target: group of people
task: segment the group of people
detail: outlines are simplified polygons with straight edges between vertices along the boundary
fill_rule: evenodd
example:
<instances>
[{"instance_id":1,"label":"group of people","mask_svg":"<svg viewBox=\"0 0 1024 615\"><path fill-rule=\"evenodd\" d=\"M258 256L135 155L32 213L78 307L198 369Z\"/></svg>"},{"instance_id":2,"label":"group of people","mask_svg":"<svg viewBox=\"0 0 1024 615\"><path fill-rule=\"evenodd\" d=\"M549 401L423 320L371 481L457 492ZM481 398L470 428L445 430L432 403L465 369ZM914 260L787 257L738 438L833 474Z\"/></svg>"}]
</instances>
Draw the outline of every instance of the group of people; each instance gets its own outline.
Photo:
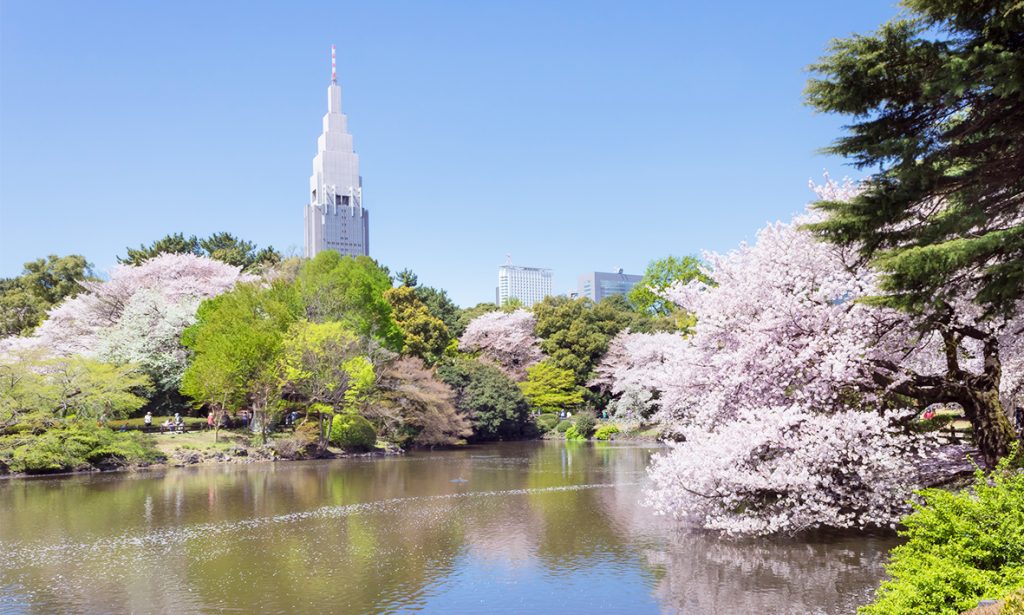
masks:
<instances>
[{"instance_id":1,"label":"group of people","mask_svg":"<svg viewBox=\"0 0 1024 615\"><path fill-rule=\"evenodd\" d=\"M184 431L184 421L180 414L181 413L175 413L173 417L168 417L160 426L162 431ZM147 412L144 418L144 426L149 429L153 424L153 419L152 412Z\"/></svg>"}]
</instances>

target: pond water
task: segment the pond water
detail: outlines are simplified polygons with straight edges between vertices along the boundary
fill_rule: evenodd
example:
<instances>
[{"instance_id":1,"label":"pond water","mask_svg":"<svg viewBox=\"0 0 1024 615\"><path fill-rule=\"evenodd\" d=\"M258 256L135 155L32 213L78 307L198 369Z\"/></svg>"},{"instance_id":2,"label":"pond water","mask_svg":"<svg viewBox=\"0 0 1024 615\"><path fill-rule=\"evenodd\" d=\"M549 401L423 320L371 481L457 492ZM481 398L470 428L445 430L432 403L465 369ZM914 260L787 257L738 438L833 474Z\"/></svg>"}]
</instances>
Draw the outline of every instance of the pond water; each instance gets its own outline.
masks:
<instances>
[{"instance_id":1,"label":"pond water","mask_svg":"<svg viewBox=\"0 0 1024 615\"><path fill-rule=\"evenodd\" d=\"M896 543L891 535L736 541L676 529L641 506L646 464L657 447L614 443L527 442L468 447L457 451L418 452L391 458L194 467L153 472L0 481L0 613L362 613L422 611L436 613L849 613L868 599L881 576L887 550Z\"/></svg>"}]
</instances>

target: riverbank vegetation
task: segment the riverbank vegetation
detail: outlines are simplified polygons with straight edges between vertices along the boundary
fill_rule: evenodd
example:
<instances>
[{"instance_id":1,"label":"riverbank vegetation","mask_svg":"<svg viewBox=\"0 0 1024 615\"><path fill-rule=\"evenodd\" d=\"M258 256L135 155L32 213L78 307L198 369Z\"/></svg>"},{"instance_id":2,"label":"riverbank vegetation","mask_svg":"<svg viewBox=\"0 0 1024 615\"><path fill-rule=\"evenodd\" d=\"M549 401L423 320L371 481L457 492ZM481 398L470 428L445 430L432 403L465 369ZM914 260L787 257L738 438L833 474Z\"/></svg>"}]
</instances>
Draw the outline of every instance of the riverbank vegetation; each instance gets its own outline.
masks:
<instances>
[{"instance_id":1,"label":"riverbank vegetation","mask_svg":"<svg viewBox=\"0 0 1024 615\"><path fill-rule=\"evenodd\" d=\"M0 471L42 472L150 459L155 449L142 435L113 433L103 425L147 412L208 414L214 426L243 415L254 445L312 454L331 445L362 451L378 446L438 446L559 434L567 440L617 438L625 432L656 429L670 444L651 464L648 502L656 511L697 527L734 535L765 535L831 529L903 528L909 542L895 552L889 581L866 612L957 612L981 597L1000 598L1024 582L1019 445L1024 401L1024 63L1024 6L1008 2L971 3L906 0L907 15L868 35L833 42L828 55L815 65L806 98L816 110L850 116L848 131L829 150L874 173L858 183L825 178L807 212L760 229L755 241L729 252L654 261L633 293L600 301L549 296L534 306L482 304L462 310L407 269L396 274L369 258L325 252L310 260L291 259L222 233L203 240L176 234L131 251L104 281L78 256L28 262L22 277L2 281L0 383ZM976 462L988 470L964 493L916 490L971 474ZM950 440L935 408L968 422L973 446ZM298 425L282 438L281 424Z\"/></svg>"}]
</instances>

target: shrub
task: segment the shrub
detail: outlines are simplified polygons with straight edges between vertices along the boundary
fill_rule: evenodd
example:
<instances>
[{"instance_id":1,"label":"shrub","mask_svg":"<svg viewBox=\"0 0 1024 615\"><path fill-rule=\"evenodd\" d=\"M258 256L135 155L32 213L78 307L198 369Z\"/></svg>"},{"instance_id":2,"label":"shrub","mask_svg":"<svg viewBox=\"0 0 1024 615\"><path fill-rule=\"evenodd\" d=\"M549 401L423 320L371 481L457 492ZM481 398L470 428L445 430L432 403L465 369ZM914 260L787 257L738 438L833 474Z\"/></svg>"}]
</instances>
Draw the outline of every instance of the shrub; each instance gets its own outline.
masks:
<instances>
[{"instance_id":1,"label":"shrub","mask_svg":"<svg viewBox=\"0 0 1024 615\"><path fill-rule=\"evenodd\" d=\"M19 435L0 438L0 462L14 472L37 473L55 472L86 468L92 466L118 465L157 460L161 455L154 449L151 438L136 432L126 433L98 427L88 422L68 424L45 432L39 435Z\"/></svg>"},{"instance_id":2,"label":"shrub","mask_svg":"<svg viewBox=\"0 0 1024 615\"><path fill-rule=\"evenodd\" d=\"M345 450L370 450L376 445L376 433L372 425L366 418L354 413L342 413L334 416L331 427L330 438L330 443Z\"/></svg>"},{"instance_id":3,"label":"shrub","mask_svg":"<svg viewBox=\"0 0 1024 615\"><path fill-rule=\"evenodd\" d=\"M582 441L587 439L587 437L578 432L575 425L570 425L565 432L565 439L568 441Z\"/></svg>"},{"instance_id":4,"label":"shrub","mask_svg":"<svg viewBox=\"0 0 1024 615\"><path fill-rule=\"evenodd\" d=\"M535 420L542 432L548 432L553 430L559 422L559 420L555 414L542 414Z\"/></svg>"},{"instance_id":5,"label":"shrub","mask_svg":"<svg viewBox=\"0 0 1024 615\"><path fill-rule=\"evenodd\" d=\"M594 434L594 438L597 440L610 440L612 435L620 432L620 429L615 424L606 424L599 427Z\"/></svg>"},{"instance_id":6,"label":"shrub","mask_svg":"<svg viewBox=\"0 0 1024 615\"><path fill-rule=\"evenodd\" d=\"M971 489L953 493L933 488L918 492L925 503L915 505L915 511L903 520L905 528L900 534L908 539L906 543L893 549L887 571L891 579L883 582L873 603L858 610L861 615L916 614L955 614L973 608L981 599L997 599L1024 585L1024 473L1011 471L1009 461L1004 461L992 475L986 476L979 470Z\"/></svg>"},{"instance_id":7,"label":"shrub","mask_svg":"<svg viewBox=\"0 0 1024 615\"><path fill-rule=\"evenodd\" d=\"M564 434L572 425L572 422L568 420L562 420L558 422L555 428L556 432Z\"/></svg>"},{"instance_id":8,"label":"shrub","mask_svg":"<svg viewBox=\"0 0 1024 615\"><path fill-rule=\"evenodd\" d=\"M596 427L596 420L593 414L588 412L580 414L576 419L575 424L576 432L585 439L589 438L593 434Z\"/></svg>"}]
</instances>

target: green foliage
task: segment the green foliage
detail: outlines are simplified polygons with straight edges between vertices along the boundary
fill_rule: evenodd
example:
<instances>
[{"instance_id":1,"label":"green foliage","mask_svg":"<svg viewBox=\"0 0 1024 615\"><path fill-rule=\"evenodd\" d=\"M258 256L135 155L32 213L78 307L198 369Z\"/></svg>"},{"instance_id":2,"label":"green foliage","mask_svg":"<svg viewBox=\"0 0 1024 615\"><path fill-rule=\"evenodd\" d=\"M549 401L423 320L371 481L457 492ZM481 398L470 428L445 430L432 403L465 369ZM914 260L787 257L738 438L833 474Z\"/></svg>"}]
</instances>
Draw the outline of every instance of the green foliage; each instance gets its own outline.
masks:
<instances>
[{"instance_id":1,"label":"green foliage","mask_svg":"<svg viewBox=\"0 0 1024 615\"><path fill-rule=\"evenodd\" d=\"M361 415L353 413L344 413L333 416L330 434L330 440L331 444L348 451L364 451L373 449L376 443L377 435L371 423Z\"/></svg>"},{"instance_id":2,"label":"green foliage","mask_svg":"<svg viewBox=\"0 0 1024 615\"><path fill-rule=\"evenodd\" d=\"M366 372L364 362L348 363L360 353L362 345L359 337L340 322L317 323L301 320L291 324L281 344L281 352L278 359L281 371L282 384L294 394L298 394L307 401L339 406L344 403L351 384L352 370ZM357 398L354 393L348 401L355 402ZM361 377L364 382L367 376L364 372ZM371 364L369 378L373 378Z\"/></svg>"},{"instance_id":3,"label":"green foliage","mask_svg":"<svg viewBox=\"0 0 1024 615\"><path fill-rule=\"evenodd\" d=\"M447 360L438 366L437 376L456 391L455 407L473 421L473 436L475 440L511 439L521 437L530 423L529 408L523 394L513 381L496 366L463 357Z\"/></svg>"},{"instance_id":4,"label":"green foliage","mask_svg":"<svg viewBox=\"0 0 1024 615\"><path fill-rule=\"evenodd\" d=\"M418 297L414 289L408 286L401 286L384 291L384 298L391 305L394 320L403 334L404 342L402 349L402 354L408 354L421 358L429 365L435 363L443 354L451 339L451 335L443 321L431 314L427 307Z\"/></svg>"},{"instance_id":5,"label":"green foliage","mask_svg":"<svg viewBox=\"0 0 1024 615\"><path fill-rule=\"evenodd\" d=\"M388 272L369 257L362 256L356 257L343 256L332 250L326 250L304 264L296 283L305 306L307 318L314 322L338 321L344 323L359 335L376 339L391 350L400 351L403 345L402 334L392 316L392 308L383 295L392 285Z\"/></svg>"},{"instance_id":6,"label":"green foliage","mask_svg":"<svg viewBox=\"0 0 1024 615\"><path fill-rule=\"evenodd\" d=\"M1015 588L1024 587L1024 473L1012 470L1007 457L989 477L979 471L971 489L956 493L933 489L919 492L925 503L915 505L915 512L904 519L906 543L893 549L887 571L891 579L883 583L873 604L860 608L861 615L956 614L976 606L979 600L1001 598Z\"/></svg>"},{"instance_id":7,"label":"green foliage","mask_svg":"<svg viewBox=\"0 0 1024 615\"><path fill-rule=\"evenodd\" d=\"M578 431L576 425L570 425L566 430L564 434L567 441L585 441L588 437Z\"/></svg>"},{"instance_id":8,"label":"green foliage","mask_svg":"<svg viewBox=\"0 0 1024 615\"><path fill-rule=\"evenodd\" d=\"M1024 50L1019 37L1024 28L1024 4L1015 1L905 0L909 14L881 26L876 32L833 41L828 55L810 68L818 75L807 84L807 100L815 109L849 116L848 133L824 151L849 158L859 167L876 170L860 194L848 201L821 201L815 207L829 214L828 219L810 227L822 236L840 244L855 245L884 272L882 304L904 309L925 309L939 299L949 300L967 294L993 312L1011 312L1024 291L1024 220L1021 216L1024 169Z\"/></svg>"},{"instance_id":9,"label":"green foliage","mask_svg":"<svg viewBox=\"0 0 1024 615\"><path fill-rule=\"evenodd\" d=\"M5 466L12 472L41 473L65 471L77 469L153 461L160 457L153 446L151 438L138 432L118 432L95 426L92 422L80 421L71 421L37 435L23 434L0 437L0 470Z\"/></svg>"},{"instance_id":10,"label":"green foliage","mask_svg":"<svg viewBox=\"0 0 1024 615\"><path fill-rule=\"evenodd\" d=\"M436 289L431 287L417 286L415 290L416 296L427 308L431 315L439 319L444 323L452 337L460 337L467 323L463 323L460 318L460 308L452 301L444 290Z\"/></svg>"},{"instance_id":11,"label":"green foliage","mask_svg":"<svg viewBox=\"0 0 1024 615\"><path fill-rule=\"evenodd\" d=\"M231 291L203 302L197 311L197 322L183 332L182 343L193 352L193 358L182 378L181 392L200 405L207 405L222 410L233 410L252 404L265 409L280 387L279 360L285 333L301 315L301 304L292 286L277 281L266 289L254 284L240 284Z\"/></svg>"},{"instance_id":12,"label":"green foliage","mask_svg":"<svg viewBox=\"0 0 1024 615\"><path fill-rule=\"evenodd\" d=\"M553 360L546 360L527 368L527 379L518 385L532 408L538 409L542 412L549 412L577 406L583 402L583 391L576 383L573 372L556 366Z\"/></svg>"},{"instance_id":13,"label":"green foliage","mask_svg":"<svg viewBox=\"0 0 1024 615\"><path fill-rule=\"evenodd\" d=\"M569 428L573 427L573 423L568 420L562 420L558 422L554 430L562 434L566 433Z\"/></svg>"},{"instance_id":14,"label":"green foliage","mask_svg":"<svg viewBox=\"0 0 1024 615\"><path fill-rule=\"evenodd\" d=\"M145 396L151 389L151 381L133 365L115 365L80 356L64 357L50 357L33 351L0 357L0 434L21 423L30 424L35 431L43 430L65 418L72 417L101 421L123 417L140 408L147 402Z\"/></svg>"},{"instance_id":15,"label":"green foliage","mask_svg":"<svg viewBox=\"0 0 1024 615\"><path fill-rule=\"evenodd\" d=\"M596 427L596 420L593 414L589 412L584 412L577 415L574 425L576 432L585 439L590 437L593 434Z\"/></svg>"},{"instance_id":16,"label":"green foliage","mask_svg":"<svg viewBox=\"0 0 1024 615\"><path fill-rule=\"evenodd\" d=\"M665 291L676 283L686 283L696 279L711 285L712 281L703 271L703 265L699 259L693 256L687 256L680 258L669 256L668 257L650 262L641 280L628 294L629 301L640 311L655 315L667 316L676 311L675 306L664 298Z\"/></svg>"},{"instance_id":17,"label":"green foliage","mask_svg":"<svg viewBox=\"0 0 1024 615\"><path fill-rule=\"evenodd\" d=\"M612 435L620 432L620 429L615 424L604 424L597 428L596 432L594 434L594 439L605 441L611 439Z\"/></svg>"},{"instance_id":18,"label":"green foliage","mask_svg":"<svg viewBox=\"0 0 1024 615\"><path fill-rule=\"evenodd\" d=\"M90 265L83 256L77 255L60 256L50 255L46 258L25 263L21 275L15 278L0 279L0 337L25 334L35 328L43 319L49 309L67 298L74 297L82 290L81 281L97 280Z\"/></svg>"},{"instance_id":19,"label":"green foliage","mask_svg":"<svg viewBox=\"0 0 1024 615\"><path fill-rule=\"evenodd\" d=\"M536 422L542 432L548 432L554 430L559 421L559 420L556 414L546 413L537 417Z\"/></svg>"},{"instance_id":20,"label":"green foliage","mask_svg":"<svg viewBox=\"0 0 1024 615\"><path fill-rule=\"evenodd\" d=\"M556 367L571 370L578 385L585 385L589 379L593 369L607 350L610 340L621 331L627 328L637 332L651 331L653 326L651 317L636 312L622 296L611 296L596 304L586 298L574 299L558 296L546 298L532 308L537 320L534 332L542 338L541 347Z\"/></svg>"},{"instance_id":21,"label":"green foliage","mask_svg":"<svg viewBox=\"0 0 1024 615\"><path fill-rule=\"evenodd\" d=\"M168 253L175 254L192 254L209 257L243 269L247 271L277 264L282 260L282 255L272 247L258 249L255 243L238 238L227 232L218 232L206 238L199 238L193 235L186 238L182 233L170 234L153 242L150 246L140 245L138 249L128 248L126 257L118 257L118 262L131 265L137 265L160 254Z\"/></svg>"}]
</instances>

